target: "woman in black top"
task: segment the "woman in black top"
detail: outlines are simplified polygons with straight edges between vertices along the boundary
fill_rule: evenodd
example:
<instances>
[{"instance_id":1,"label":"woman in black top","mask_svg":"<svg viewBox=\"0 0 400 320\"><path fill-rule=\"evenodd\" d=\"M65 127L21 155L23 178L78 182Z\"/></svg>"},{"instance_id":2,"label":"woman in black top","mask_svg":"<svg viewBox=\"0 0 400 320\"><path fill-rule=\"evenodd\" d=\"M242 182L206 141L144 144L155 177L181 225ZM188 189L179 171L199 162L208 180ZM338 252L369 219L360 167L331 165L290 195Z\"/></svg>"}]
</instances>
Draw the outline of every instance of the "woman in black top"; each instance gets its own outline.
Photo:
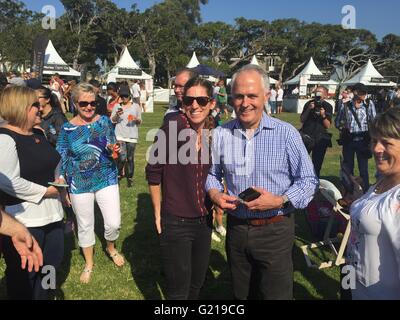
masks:
<instances>
[{"instance_id":1,"label":"woman in black top","mask_svg":"<svg viewBox=\"0 0 400 320\"><path fill-rule=\"evenodd\" d=\"M36 93L40 104L43 108L41 115L41 121L40 126L43 130L46 137L50 144L55 147L56 145L59 134L63 125L67 120L62 112L60 104L58 100L57 96L52 93L51 90L45 87L42 87L38 89L37 88Z\"/></svg>"},{"instance_id":2,"label":"woman in black top","mask_svg":"<svg viewBox=\"0 0 400 320\"><path fill-rule=\"evenodd\" d=\"M146 170L146 175L149 185L154 211L156 228L160 238L162 260L167 282L167 299L181 300L186 299L197 299L205 278L208 266L211 243L211 210L212 204L205 191L205 183L211 163L208 145L210 138L210 131L203 130L212 128L216 125L209 113L215 102L212 98L213 89L211 83L199 78L193 78L187 82L184 89L183 106L184 113L179 112L164 123L158 135L158 140L154 145ZM154 154L157 149L159 154Z\"/></svg>"},{"instance_id":3,"label":"woman in black top","mask_svg":"<svg viewBox=\"0 0 400 320\"><path fill-rule=\"evenodd\" d=\"M8 124L0 129L0 166L1 170L0 181L0 203L4 204L7 212L27 227L29 231L37 241L43 253L44 266L48 266L44 272L30 272L21 269L21 258L12 243L11 238L5 237L3 244L4 256L7 267L5 272L7 279L7 294L10 299L47 299L51 287L48 280L42 283L43 277L48 276L55 281L56 271L62 263L64 244L64 238L62 225L63 211L59 197L61 192L53 186L49 186L49 182L57 182L57 170L60 160L60 156L43 135L34 133L33 128L39 121L42 109L34 90L24 87L9 87L4 90L0 97L0 115Z\"/></svg>"}]
</instances>

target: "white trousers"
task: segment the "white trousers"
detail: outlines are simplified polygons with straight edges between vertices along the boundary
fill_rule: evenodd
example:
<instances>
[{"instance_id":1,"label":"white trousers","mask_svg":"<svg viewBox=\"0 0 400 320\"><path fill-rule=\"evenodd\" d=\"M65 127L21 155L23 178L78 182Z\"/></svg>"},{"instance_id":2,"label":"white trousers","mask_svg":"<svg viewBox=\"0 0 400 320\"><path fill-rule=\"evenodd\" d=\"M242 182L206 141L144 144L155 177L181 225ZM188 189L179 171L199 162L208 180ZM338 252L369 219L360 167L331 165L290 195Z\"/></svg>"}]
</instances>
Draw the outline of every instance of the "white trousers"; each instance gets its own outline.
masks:
<instances>
[{"instance_id":1,"label":"white trousers","mask_svg":"<svg viewBox=\"0 0 400 320\"><path fill-rule=\"evenodd\" d=\"M99 190L93 193L71 194L70 195L72 206L77 219L78 227L78 236L79 246L83 248L92 247L95 243L95 233L94 229L95 225L94 214L94 201L96 200L102 214L104 222L104 238L109 241L115 241L119 236L121 221L119 185L112 185Z\"/></svg>"}]
</instances>

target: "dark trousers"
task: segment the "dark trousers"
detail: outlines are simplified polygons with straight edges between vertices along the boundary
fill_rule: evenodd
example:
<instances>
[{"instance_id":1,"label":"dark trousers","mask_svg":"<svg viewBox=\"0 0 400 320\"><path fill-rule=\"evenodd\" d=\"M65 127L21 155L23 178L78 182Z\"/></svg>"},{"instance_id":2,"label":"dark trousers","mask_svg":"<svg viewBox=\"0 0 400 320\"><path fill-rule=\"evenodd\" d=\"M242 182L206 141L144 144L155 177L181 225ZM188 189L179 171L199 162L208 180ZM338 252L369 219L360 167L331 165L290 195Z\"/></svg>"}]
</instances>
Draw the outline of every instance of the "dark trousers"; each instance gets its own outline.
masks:
<instances>
[{"instance_id":1,"label":"dark trousers","mask_svg":"<svg viewBox=\"0 0 400 320\"><path fill-rule=\"evenodd\" d=\"M120 158L118 162L119 172L121 173L123 168L125 168L125 175L128 179L132 179L134 175L134 156L136 145L136 143L124 142L119 142L121 145L121 149Z\"/></svg>"},{"instance_id":2,"label":"dark trousers","mask_svg":"<svg viewBox=\"0 0 400 320\"><path fill-rule=\"evenodd\" d=\"M169 300L193 300L198 299L200 290L203 285L209 264L209 260L211 245L211 216L198 219L192 219L182 218L170 215L166 215L162 217L161 225L162 231L160 235L161 256L167 287L166 298Z\"/></svg>"},{"instance_id":3,"label":"dark trousers","mask_svg":"<svg viewBox=\"0 0 400 320\"><path fill-rule=\"evenodd\" d=\"M42 279L46 274L42 274L40 269L37 273L33 271L31 272L21 269L21 260L19 255L13 245L10 237L4 237L4 256L7 267L5 273L7 281L7 292L9 300L47 300L49 297L49 290L43 288L42 283ZM37 241L43 253L44 266L52 265L57 270L60 266L62 262L64 253L64 235L62 222L57 222L41 227L37 227L27 228Z\"/></svg>"},{"instance_id":4,"label":"dark trousers","mask_svg":"<svg viewBox=\"0 0 400 320\"><path fill-rule=\"evenodd\" d=\"M363 181L363 189L365 193L368 190L369 186L368 160L368 156L366 156L366 151L368 148L368 143L363 140L359 141L351 141L343 145L343 160L347 167L350 171L353 176L354 174L354 155L357 155L358 166L361 177Z\"/></svg>"},{"instance_id":5,"label":"dark trousers","mask_svg":"<svg viewBox=\"0 0 400 320\"><path fill-rule=\"evenodd\" d=\"M228 216L226 244L228 263L230 268L235 299L242 300L250 299L256 297L265 300L289 300L293 299L293 273L292 250L294 243L294 214L285 217L282 221L267 225L259 226L252 226L245 223L238 223L237 218ZM255 288L250 285L256 286Z\"/></svg>"},{"instance_id":6,"label":"dark trousers","mask_svg":"<svg viewBox=\"0 0 400 320\"><path fill-rule=\"evenodd\" d=\"M313 148L311 152L312 162L314 166L315 171L318 178L320 177L320 173L325 155L328 147L328 140L320 139L315 145Z\"/></svg>"}]
</instances>

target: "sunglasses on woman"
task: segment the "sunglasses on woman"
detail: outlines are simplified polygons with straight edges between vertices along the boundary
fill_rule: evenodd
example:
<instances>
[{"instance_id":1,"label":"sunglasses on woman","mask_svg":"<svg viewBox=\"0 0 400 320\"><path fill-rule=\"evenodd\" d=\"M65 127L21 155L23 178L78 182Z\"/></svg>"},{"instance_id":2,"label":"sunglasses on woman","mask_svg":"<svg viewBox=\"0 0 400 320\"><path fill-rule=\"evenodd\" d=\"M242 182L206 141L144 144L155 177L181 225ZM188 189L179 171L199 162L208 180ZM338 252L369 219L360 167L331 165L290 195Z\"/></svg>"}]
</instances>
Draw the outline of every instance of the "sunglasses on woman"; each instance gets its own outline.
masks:
<instances>
[{"instance_id":1,"label":"sunglasses on woman","mask_svg":"<svg viewBox=\"0 0 400 320\"><path fill-rule=\"evenodd\" d=\"M93 107L97 107L97 101L90 101L92 102L84 101L79 101L78 103L79 107L88 107L89 105Z\"/></svg>"},{"instance_id":2,"label":"sunglasses on woman","mask_svg":"<svg viewBox=\"0 0 400 320\"><path fill-rule=\"evenodd\" d=\"M202 107L206 107L207 105L211 100L209 97L200 96L198 97L185 96L184 98L183 96L183 104L187 106L189 106L193 105L194 100L196 100L197 104Z\"/></svg>"},{"instance_id":3,"label":"sunglasses on woman","mask_svg":"<svg viewBox=\"0 0 400 320\"><path fill-rule=\"evenodd\" d=\"M34 102L34 104L33 102L31 106L34 107L38 108L39 109L41 105L40 104L39 102Z\"/></svg>"}]
</instances>

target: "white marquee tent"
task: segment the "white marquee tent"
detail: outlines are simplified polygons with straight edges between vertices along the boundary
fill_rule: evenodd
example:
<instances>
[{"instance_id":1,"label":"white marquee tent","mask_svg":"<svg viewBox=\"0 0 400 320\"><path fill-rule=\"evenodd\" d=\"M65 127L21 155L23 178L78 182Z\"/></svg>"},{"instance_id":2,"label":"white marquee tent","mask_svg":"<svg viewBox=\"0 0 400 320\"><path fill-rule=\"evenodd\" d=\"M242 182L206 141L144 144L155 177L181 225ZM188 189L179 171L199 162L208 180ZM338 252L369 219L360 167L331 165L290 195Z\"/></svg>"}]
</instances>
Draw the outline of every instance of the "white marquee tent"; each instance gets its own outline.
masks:
<instances>
[{"instance_id":1,"label":"white marquee tent","mask_svg":"<svg viewBox=\"0 0 400 320\"><path fill-rule=\"evenodd\" d=\"M140 68L133 59L129 52L128 48L126 46L122 52L119 62L104 76L107 76L107 82L115 82L119 80L132 79L147 80L151 80L152 76L144 72Z\"/></svg>"},{"instance_id":2,"label":"white marquee tent","mask_svg":"<svg viewBox=\"0 0 400 320\"><path fill-rule=\"evenodd\" d=\"M358 83L362 83L367 86L383 86L392 87L396 86L396 83L386 80L376 69L372 63L373 62L369 59L366 65L354 76L350 79L344 82L343 85L350 86L354 85Z\"/></svg>"},{"instance_id":3,"label":"white marquee tent","mask_svg":"<svg viewBox=\"0 0 400 320\"><path fill-rule=\"evenodd\" d=\"M194 68L199 65L200 65L200 62L199 62L195 52L194 51L191 59L187 65L186 64L186 68Z\"/></svg>"},{"instance_id":4,"label":"white marquee tent","mask_svg":"<svg viewBox=\"0 0 400 320\"><path fill-rule=\"evenodd\" d=\"M260 66L259 65L259 63L255 55L253 55L252 59L250 63L251 64ZM278 81L271 77L269 77L270 84L276 84Z\"/></svg>"},{"instance_id":5,"label":"white marquee tent","mask_svg":"<svg viewBox=\"0 0 400 320\"><path fill-rule=\"evenodd\" d=\"M50 39L46 48L45 53L44 65L43 74L51 75L57 73L63 76L67 76L80 77L81 73L68 66L65 62L60 56L56 50L51 40Z\"/></svg>"},{"instance_id":6,"label":"white marquee tent","mask_svg":"<svg viewBox=\"0 0 400 320\"><path fill-rule=\"evenodd\" d=\"M299 85L300 83L302 78L306 81L307 85L330 85L335 86L339 83L331 79L317 80L311 80L309 79L313 76L323 76L323 73L319 70L314 61L312 57L311 57L309 61L306 66L305 66L301 72L291 79L283 83L286 85Z\"/></svg>"},{"instance_id":7,"label":"white marquee tent","mask_svg":"<svg viewBox=\"0 0 400 320\"><path fill-rule=\"evenodd\" d=\"M127 47L125 47L122 52L120 59L118 62L105 76L107 80L107 83L112 82L116 82L124 80L131 80L135 79L140 80L145 80L145 87L147 92L150 93L146 103L146 112L153 112L154 108L153 80L152 76L144 72L136 63L131 56Z\"/></svg>"}]
</instances>

